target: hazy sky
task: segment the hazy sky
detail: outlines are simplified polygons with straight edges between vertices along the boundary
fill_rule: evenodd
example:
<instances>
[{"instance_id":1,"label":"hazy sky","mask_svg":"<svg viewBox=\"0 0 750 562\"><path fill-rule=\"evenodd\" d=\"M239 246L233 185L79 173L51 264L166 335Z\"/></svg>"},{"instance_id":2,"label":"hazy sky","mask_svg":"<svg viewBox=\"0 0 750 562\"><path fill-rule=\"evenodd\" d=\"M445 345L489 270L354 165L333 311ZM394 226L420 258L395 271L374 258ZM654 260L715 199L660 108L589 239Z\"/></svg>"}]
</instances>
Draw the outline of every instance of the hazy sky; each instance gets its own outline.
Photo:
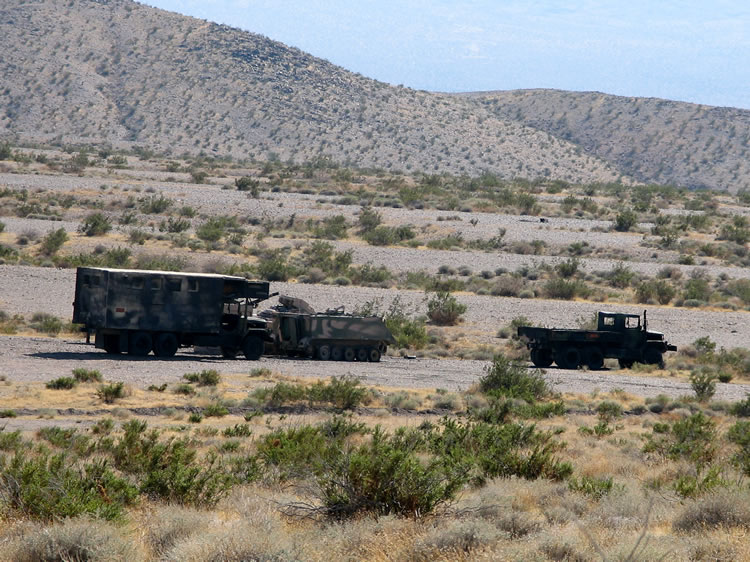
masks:
<instances>
[{"instance_id":1,"label":"hazy sky","mask_svg":"<svg viewBox=\"0 0 750 562\"><path fill-rule=\"evenodd\" d=\"M149 5L225 24L268 36L371 78L419 89L451 92L529 88L552 88L582 91L594 90L618 95L654 97L750 109L750 3L745 0L613 0L608 1L542 0L402 0L145 0Z\"/></svg>"}]
</instances>

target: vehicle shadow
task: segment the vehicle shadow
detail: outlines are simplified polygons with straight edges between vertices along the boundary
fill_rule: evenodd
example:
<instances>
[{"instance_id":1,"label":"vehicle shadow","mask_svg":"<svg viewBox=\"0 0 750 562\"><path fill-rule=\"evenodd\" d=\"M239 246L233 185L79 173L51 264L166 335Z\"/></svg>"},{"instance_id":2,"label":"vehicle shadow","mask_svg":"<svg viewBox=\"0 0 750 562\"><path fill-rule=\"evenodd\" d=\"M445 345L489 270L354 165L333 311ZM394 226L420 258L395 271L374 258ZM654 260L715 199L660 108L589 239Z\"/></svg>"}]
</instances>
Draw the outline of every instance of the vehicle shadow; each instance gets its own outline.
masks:
<instances>
[{"instance_id":1,"label":"vehicle shadow","mask_svg":"<svg viewBox=\"0 0 750 562\"><path fill-rule=\"evenodd\" d=\"M89 352L71 351L60 351L56 352L38 352L26 354L27 356L42 359L65 360L96 361L113 361L111 360L134 362L204 362L209 363L231 361L218 355L210 355L178 354L169 358L162 358L151 355L143 357L141 356L133 356L126 354L110 354L105 352L93 351Z\"/></svg>"}]
</instances>

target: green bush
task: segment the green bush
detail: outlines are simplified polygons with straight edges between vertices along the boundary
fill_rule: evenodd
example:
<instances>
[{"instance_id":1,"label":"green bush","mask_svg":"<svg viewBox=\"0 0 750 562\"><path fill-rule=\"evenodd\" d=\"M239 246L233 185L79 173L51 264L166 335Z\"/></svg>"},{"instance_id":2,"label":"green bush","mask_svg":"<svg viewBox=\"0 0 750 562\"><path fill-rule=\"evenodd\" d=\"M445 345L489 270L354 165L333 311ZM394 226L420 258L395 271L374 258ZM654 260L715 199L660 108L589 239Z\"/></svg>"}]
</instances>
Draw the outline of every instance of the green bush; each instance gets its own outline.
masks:
<instances>
[{"instance_id":1,"label":"green bush","mask_svg":"<svg viewBox=\"0 0 750 562\"><path fill-rule=\"evenodd\" d=\"M746 421L739 421L729 428L727 435L728 440L739 447L738 451L732 456L732 463L746 476L750 476L750 422Z\"/></svg>"},{"instance_id":2,"label":"green bush","mask_svg":"<svg viewBox=\"0 0 750 562\"><path fill-rule=\"evenodd\" d=\"M616 216L613 227L616 231L621 232L626 232L631 230L637 223L638 218L635 212L630 209L626 209L621 212Z\"/></svg>"},{"instance_id":3,"label":"green bush","mask_svg":"<svg viewBox=\"0 0 750 562\"><path fill-rule=\"evenodd\" d=\"M112 223L102 212L96 212L95 213L89 214L78 227L78 231L90 237L97 236L103 236L112 229Z\"/></svg>"},{"instance_id":4,"label":"green bush","mask_svg":"<svg viewBox=\"0 0 750 562\"><path fill-rule=\"evenodd\" d=\"M105 402L109 404L113 403L118 399L125 397L125 388L123 382L117 382L106 385L101 385L97 391L97 396Z\"/></svg>"},{"instance_id":5,"label":"green bush","mask_svg":"<svg viewBox=\"0 0 750 562\"><path fill-rule=\"evenodd\" d=\"M191 383L196 383L200 386L217 386L221 381L221 375L216 370L212 369L210 370L204 370L199 373L188 373L182 376L184 379Z\"/></svg>"},{"instance_id":6,"label":"green bush","mask_svg":"<svg viewBox=\"0 0 750 562\"><path fill-rule=\"evenodd\" d=\"M203 415L206 417L223 417L229 414L229 412L225 405L218 403L213 403L203 408Z\"/></svg>"},{"instance_id":7,"label":"green bush","mask_svg":"<svg viewBox=\"0 0 750 562\"><path fill-rule=\"evenodd\" d=\"M645 281L639 285L636 290L636 300L640 303L647 303L653 300L657 301L663 305L668 304L674 297L676 293L676 289L668 282L662 279Z\"/></svg>"},{"instance_id":8,"label":"green bush","mask_svg":"<svg viewBox=\"0 0 750 562\"><path fill-rule=\"evenodd\" d=\"M50 335L57 335L62 331L63 325L62 320L48 313L37 312L33 314L29 325L36 331Z\"/></svg>"},{"instance_id":9,"label":"green bush","mask_svg":"<svg viewBox=\"0 0 750 562\"><path fill-rule=\"evenodd\" d=\"M689 377L692 388L696 395L697 399L701 402L709 402L716 392L716 382L717 376L712 370L705 368L701 368L691 373Z\"/></svg>"},{"instance_id":10,"label":"green bush","mask_svg":"<svg viewBox=\"0 0 750 562\"><path fill-rule=\"evenodd\" d=\"M748 395L745 400L740 401L733 404L730 409L731 414L740 417L750 417L750 395Z\"/></svg>"},{"instance_id":11,"label":"green bush","mask_svg":"<svg viewBox=\"0 0 750 562\"><path fill-rule=\"evenodd\" d=\"M567 300L571 300L577 297L584 298L590 294L590 290L585 283L579 280L571 280L558 278L554 278L547 281L544 288L546 294L549 298Z\"/></svg>"},{"instance_id":12,"label":"green bush","mask_svg":"<svg viewBox=\"0 0 750 562\"><path fill-rule=\"evenodd\" d=\"M530 371L524 366L512 361L502 354L498 354L494 357L492 365L485 367L485 374L480 379L479 384L481 392L494 396L503 396L511 398L520 398L530 402L543 398L550 394L550 390L540 370Z\"/></svg>"},{"instance_id":13,"label":"green bush","mask_svg":"<svg viewBox=\"0 0 750 562\"><path fill-rule=\"evenodd\" d=\"M76 381L85 383L90 382L102 382L102 375L100 371L96 370L81 368L74 368L72 373Z\"/></svg>"},{"instance_id":14,"label":"green bush","mask_svg":"<svg viewBox=\"0 0 750 562\"><path fill-rule=\"evenodd\" d=\"M259 261L256 267L257 274L262 279L270 281L286 281L292 276L292 269L287 262L287 256L283 249L278 249L274 250L269 250L259 257Z\"/></svg>"},{"instance_id":15,"label":"green bush","mask_svg":"<svg viewBox=\"0 0 750 562\"><path fill-rule=\"evenodd\" d=\"M369 207L362 207L358 217L358 221L361 233L366 233L372 231L380 225L382 221L382 215L377 211Z\"/></svg>"},{"instance_id":16,"label":"green bush","mask_svg":"<svg viewBox=\"0 0 750 562\"><path fill-rule=\"evenodd\" d=\"M459 303L453 295L446 291L438 291L432 296L428 298L427 306L428 310L427 315L432 322L438 325L456 325L460 320L461 315L465 313L467 308L466 305Z\"/></svg>"},{"instance_id":17,"label":"green bush","mask_svg":"<svg viewBox=\"0 0 750 562\"><path fill-rule=\"evenodd\" d=\"M234 183L238 191L249 191L252 198L259 198L260 188L260 181L247 176L239 178L235 179Z\"/></svg>"},{"instance_id":18,"label":"green bush","mask_svg":"<svg viewBox=\"0 0 750 562\"><path fill-rule=\"evenodd\" d=\"M318 477L321 499L328 515L335 518L347 518L363 513L372 513L381 515L394 514L414 517L428 515L440 505L451 500L467 480L460 470L447 470L438 458L424 464L411 446L388 436L377 428L370 442L348 450L332 458Z\"/></svg>"},{"instance_id":19,"label":"green bush","mask_svg":"<svg viewBox=\"0 0 750 562\"><path fill-rule=\"evenodd\" d=\"M568 487L570 491L582 493L597 501L610 494L614 488L614 482L612 477L602 478L591 477L584 475L579 479L573 477L568 482Z\"/></svg>"},{"instance_id":20,"label":"green bush","mask_svg":"<svg viewBox=\"0 0 750 562\"><path fill-rule=\"evenodd\" d=\"M226 427L222 433L224 437L232 438L239 437L248 437L252 435L252 431L248 424L236 424L232 427Z\"/></svg>"},{"instance_id":21,"label":"green bush","mask_svg":"<svg viewBox=\"0 0 750 562\"><path fill-rule=\"evenodd\" d=\"M64 228L59 229L48 232L42 240L40 247L40 251L43 255L48 256L54 255L63 245L68 239L68 235Z\"/></svg>"},{"instance_id":22,"label":"green bush","mask_svg":"<svg viewBox=\"0 0 750 562\"><path fill-rule=\"evenodd\" d=\"M172 204L172 200L166 197L162 194L158 195L152 195L143 199L140 203L140 209L145 214L160 214L165 212Z\"/></svg>"},{"instance_id":23,"label":"green bush","mask_svg":"<svg viewBox=\"0 0 750 562\"><path fill-rule=\"evenodd\" d=\"M346 376L338 377L334 376L328 384L318 382L307 390L308 397L311 402L325 402L333 404L336 407L342 409L352 409L357 407L364 402L368 394L366 389L362 387L360 380L352 376Z\"/></svg>"},{"instance_id":24,"label":"green bush","mask_svg":"<svg viewBox=\"0 0 750 562\"><path fill-rule=\"evenodd\" d=\"M77 380L73 378L69 377L59 377L59 378L48 381L45 386L50 389L59 390L63 389L68 390L73 388L77 385Z\"/></svg>"},{"instance_id":25,"label":"green bush","mask_svg":"<svg viewBox=\"0 0 750 562\"><path fill-rule=\"evenodd\" d=\"M326 218L313 229L313 235L318 238L322 238L335 240L347 237L347 231L348 225L346 222L346 218L342 215L336 215L331 217Z\"/></svg>"},{"instance_id":26,"label":"green bush","mask_svg":"<svg viewBox=\"0 0 750 562\"><path fill-rule=\"evenodd\" d=\"M134 503L138 494L137 489L125 480L116 476L109 468L106 460L100 460L79 466L64 453L54 455L42 451L33 456L24 451L19 451L8 461L4 456L0 461L0 481L2 485L5 507L21 516L49 521L87 514L108 520L114 520L122 517L124 508Z\"/></svg>"}]
</instances>

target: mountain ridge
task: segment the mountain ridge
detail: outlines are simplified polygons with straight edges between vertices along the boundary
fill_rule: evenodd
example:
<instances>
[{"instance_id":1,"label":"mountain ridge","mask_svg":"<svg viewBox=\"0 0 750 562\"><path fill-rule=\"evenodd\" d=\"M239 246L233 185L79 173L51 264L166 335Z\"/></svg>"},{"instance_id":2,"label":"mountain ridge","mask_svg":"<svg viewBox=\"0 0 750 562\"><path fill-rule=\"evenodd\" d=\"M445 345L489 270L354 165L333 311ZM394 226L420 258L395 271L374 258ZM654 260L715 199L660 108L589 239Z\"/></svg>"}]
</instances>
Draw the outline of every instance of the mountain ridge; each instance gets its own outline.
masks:
<instances>
[{"instance_id":1,"label":"mountain ridge","mask_svg":"<svg viewBox=\"0 0 750 562\"><path fill-rule=\"evenodd\" d=\"M750 174L740 140L750 138L750 112L740 113L735 144L722 139L714 145L730 149L730 156L711 157L721 164L717 171L693 168L712 150L696 150L709 123L690 126L696 138L681 149L663 146L677 131L656 142L644 135L621 134L638 124L628 105L607 98L596 102L623 115L615 126L606 121L604 112L594 114L602 132L587 129L579 110L580 94L563 92L555 96L536 90L459 94L432 93L383 84L263 36L125 0L10 0L0 8L0 48L15 55L0 60L0 71L10 78L0 90L0 137L26 142L105 143L124 148L140 145L175 154L210 154L259 159L308 160L323 156L360 166L432 173L479 174L488 171L505 178L546 178L577 182L641 181L735 190L748 186ZM689 155L684 165L658 169L659 150L677 162ZM629 141L628 149L617 149L619 138ZM720 131L727 118L713 125ZM684 120L686 109L674 114Z\"/></svg>"}]
</instances>

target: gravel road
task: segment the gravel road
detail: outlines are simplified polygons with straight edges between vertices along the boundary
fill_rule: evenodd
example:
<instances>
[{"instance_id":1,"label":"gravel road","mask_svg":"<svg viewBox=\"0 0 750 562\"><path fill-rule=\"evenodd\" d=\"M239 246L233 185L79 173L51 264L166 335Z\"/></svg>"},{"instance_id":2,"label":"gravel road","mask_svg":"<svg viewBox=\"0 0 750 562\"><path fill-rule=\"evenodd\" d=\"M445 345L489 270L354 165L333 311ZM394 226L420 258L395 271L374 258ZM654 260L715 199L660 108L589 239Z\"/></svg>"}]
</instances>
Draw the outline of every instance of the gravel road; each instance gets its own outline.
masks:
<instances>
[{"instance_id":1,"label":"gravel road","mask_svg":"<svg viewBox=\"0 0 750 562\"><path fill-rule=\"evenodd\" d=\"M186 373L210 368L226 374L245 373L261 366L289 376L316 378L350 375L360 378L364 384L404 388L440 388L455 392L468 388L481 377L488 363L483 361L425 359L410 359L387 357L377 364L367 363L327 362L308 360L266 357L254 363L240 359L229 361L214 355L201 355L185 349L171 359L121 357L116 359L79 340L37 337L1 336L0 341L0 371L9 381L19 383L50 380L62 376L69 376L73 368L99 369L109 381L122 381L137 387L144 388L152 384L175 383ZM604 370L598 372L568 371L553 368L546 370L546 377L554 389L561 392L584 394L597 390L604 392L619 388L628 393L645 397L663 394L675 397L693 394L689 384L669 378L645 377ZM749 384L719 384L715 399L736 401L744 398L750 390Z\"/></svg>"}]
</instances>

